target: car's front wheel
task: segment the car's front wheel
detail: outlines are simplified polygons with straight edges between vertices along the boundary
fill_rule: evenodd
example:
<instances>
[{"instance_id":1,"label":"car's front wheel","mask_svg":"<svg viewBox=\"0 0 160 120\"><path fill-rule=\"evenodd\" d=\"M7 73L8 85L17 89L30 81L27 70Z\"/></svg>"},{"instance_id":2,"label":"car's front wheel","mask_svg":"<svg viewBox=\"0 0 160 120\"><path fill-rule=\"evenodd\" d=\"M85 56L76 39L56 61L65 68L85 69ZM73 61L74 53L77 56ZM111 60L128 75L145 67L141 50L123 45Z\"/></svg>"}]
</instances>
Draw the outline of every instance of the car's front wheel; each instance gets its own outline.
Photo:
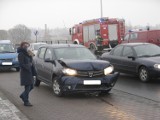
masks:
<instances>
[{"instance_id":1,"label":"car's front wheel","mask_svg":"<svg viewBox=\"0 0 160 120\"><path fill-rule=\"evenodd\" d=\"M143 66L143 68L142 66L139 70L139 77L142 82L148 82L149 80L149 74L147 68Z\"/></svg>"},{"instance_id":2,"label":"car's front wheel","mask_svg":"<svg viewBox=\"0 0 160 120\"><path fill-rule=\"evenodd\" d=\"M52 88L55 95L60 97L64 95L63 90L62 92L62 88L57 79L53 80Z\"/></svg>"}]
</instances>

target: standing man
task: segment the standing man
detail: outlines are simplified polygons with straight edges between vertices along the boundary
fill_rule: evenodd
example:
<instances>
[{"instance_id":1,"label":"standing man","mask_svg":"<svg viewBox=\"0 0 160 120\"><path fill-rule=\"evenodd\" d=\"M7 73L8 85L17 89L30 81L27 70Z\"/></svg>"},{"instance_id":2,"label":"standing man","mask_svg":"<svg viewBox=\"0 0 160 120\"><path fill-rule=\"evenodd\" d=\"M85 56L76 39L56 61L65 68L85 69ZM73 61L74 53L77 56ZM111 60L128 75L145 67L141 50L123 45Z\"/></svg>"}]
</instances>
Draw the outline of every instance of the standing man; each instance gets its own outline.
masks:
<instances>
[{"instance_id":1,"label":"standing man","mask_svg":"<svg viewBox=\"0 0 160 120\"><path fill-rule=\"evenodd\" d=\"M29 55L27 51L28 47L29 47L29 43L25 42L22 42L20 46L17 51L19 54L18 53L18 58L20 66L20 77L21 85L24 86L24 92L21 93L20 97L24 103L24 106L32 106L32 105L29 101L29 94L30 92L33 88L34 80L33 75L34 77L33 73L34 75L32 68L33 64L32 63L32 57L30 56Z\"/></svg>"}]
</instances>

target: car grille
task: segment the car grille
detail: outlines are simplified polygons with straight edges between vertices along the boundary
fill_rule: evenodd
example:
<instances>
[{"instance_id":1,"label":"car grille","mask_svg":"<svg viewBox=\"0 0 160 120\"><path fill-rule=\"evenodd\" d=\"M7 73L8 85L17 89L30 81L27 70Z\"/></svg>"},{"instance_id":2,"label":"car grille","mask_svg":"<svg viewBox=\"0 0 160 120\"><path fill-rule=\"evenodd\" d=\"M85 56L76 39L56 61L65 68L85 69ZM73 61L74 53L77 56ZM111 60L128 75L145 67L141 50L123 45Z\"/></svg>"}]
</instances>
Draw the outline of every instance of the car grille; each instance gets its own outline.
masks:
<instances>
[{"instance_id":1,"label":"car grille","mask_svg":"<svg viewBox=\"0 0 160 120\"><path fill-rule=\"evenodd\" d=\"M77 71L78 75L78 76L83 77L89 77L90 78L95 77L104 76L104 71L102 70L100 71Z\"/></svg>"},{"instance_id":2,"label":"car grille","mask_svg":"<svg viewBox=\"0 0 160 120\"><path fill-rule=\"evenodd\" d=\"M12 59L0 59L1 62L12 62L14 60Z\"/></svg>"},{"instance_id":3,"label":"car grille","mask_svg":"<svg viewBox=\"0 0 160 120\"><path fill-rule=\"evenodd\" d=\"M78 90L106 90L104 89L108 88L108 86L104 84L100 85L77 85L75 89Z\"/></svg>"}]
</instances>

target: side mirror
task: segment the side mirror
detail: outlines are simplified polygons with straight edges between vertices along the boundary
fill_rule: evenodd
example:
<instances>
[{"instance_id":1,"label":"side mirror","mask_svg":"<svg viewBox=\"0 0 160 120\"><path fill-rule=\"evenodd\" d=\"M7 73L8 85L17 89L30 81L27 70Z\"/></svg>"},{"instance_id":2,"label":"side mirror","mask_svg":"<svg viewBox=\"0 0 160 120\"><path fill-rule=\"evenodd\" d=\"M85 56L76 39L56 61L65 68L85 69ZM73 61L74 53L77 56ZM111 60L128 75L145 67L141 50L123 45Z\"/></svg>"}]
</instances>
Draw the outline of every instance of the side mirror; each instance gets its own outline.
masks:
<instances>
[{"instance_id":1,"label":"side mirror","mask_svg":"<svg viewBox=\"0 0 160 120\"><path fill-rule=\"evenodd\" d=\"M129 59L135 60L135 57L133 56L128 56Z\"/></svg>"}]
</instances>

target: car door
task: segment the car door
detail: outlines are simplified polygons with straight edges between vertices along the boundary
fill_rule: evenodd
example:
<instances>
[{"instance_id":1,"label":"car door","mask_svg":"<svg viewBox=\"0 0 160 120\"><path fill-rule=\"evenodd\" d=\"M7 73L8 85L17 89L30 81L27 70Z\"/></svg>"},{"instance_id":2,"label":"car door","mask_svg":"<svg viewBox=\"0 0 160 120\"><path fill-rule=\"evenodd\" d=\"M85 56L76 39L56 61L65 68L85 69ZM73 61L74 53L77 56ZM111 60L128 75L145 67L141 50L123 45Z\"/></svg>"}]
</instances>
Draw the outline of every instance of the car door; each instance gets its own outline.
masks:
<instances>
[{"instance_id":1,"label":"car door","mask_svg":"<svg viewBox=\"0 0 160 120\"><path fill-rule=\"evenodd\" d=\"M138 33L132 33L130 34L129 43L141 42L141 40L138 40Z\"/></svg>"},{"instance_id":2,"label":"car door","mask_svg":"<svg viewBox=\"0 0 160 120\"><path fill-rule=\"evenodd\" d=\"M111 51L109 55L107 60L111 62L110 63L114 66L116 70L121 71L121 66L122 62L121 64L122 54L123 47L124 46L120 45L116 47L116 49L115 47L113 51Z\"/></svg>"},{"instance_id":3,"label":"car door","mask_svg":"<svg viewBox=\"0 0 160 120\"><path fill-rule=\"evenodd\" d=\"M133 48L130 46L125 46L122 53L121 64L122 62L121 67L122 71L126 73L136 73L136 68L137 64L135 59L133 58L137 58L134 56L136 56L134 50L133 52Z\"/></svg>"},{"instance_id":4,"label":"car door","mask_svg":"<svg viewBox=\"0 0 160 120\"><path fill-rule=\"evenodd\" d=\"M129 41L130 35L131 34L127 33L124 38L122 42L123 43L128 43Z\"/></svg>"},{"instance_id":5,"label":"car door","mask_svg":"<svg viewBox=\"0 0 160 120\"><path fill-rule=\"evenodd\" d=\"M44 75L44 57L46 50L45 46L44 48L43 46L41 49L40 47L37 58L35 62L36 70L37 70L37 74L38 78L41 78L39 79L44 80L43 73Z\"/></svg>"},{"instance_id":6,"label":"car door","mask_svg":"<svg viewBox=\"0 0 160 120\"><path fill-rule=\"evenodd\" d=\"M44 62L44 69L43 76L44 74L43 78L49 83L52 83L52 78L53 68L54 64L50 62ZM53 60L53 53L51 48L48 48L45 53L44 61L45 59L52 60Z\"/></svg>"}]
</instances>

